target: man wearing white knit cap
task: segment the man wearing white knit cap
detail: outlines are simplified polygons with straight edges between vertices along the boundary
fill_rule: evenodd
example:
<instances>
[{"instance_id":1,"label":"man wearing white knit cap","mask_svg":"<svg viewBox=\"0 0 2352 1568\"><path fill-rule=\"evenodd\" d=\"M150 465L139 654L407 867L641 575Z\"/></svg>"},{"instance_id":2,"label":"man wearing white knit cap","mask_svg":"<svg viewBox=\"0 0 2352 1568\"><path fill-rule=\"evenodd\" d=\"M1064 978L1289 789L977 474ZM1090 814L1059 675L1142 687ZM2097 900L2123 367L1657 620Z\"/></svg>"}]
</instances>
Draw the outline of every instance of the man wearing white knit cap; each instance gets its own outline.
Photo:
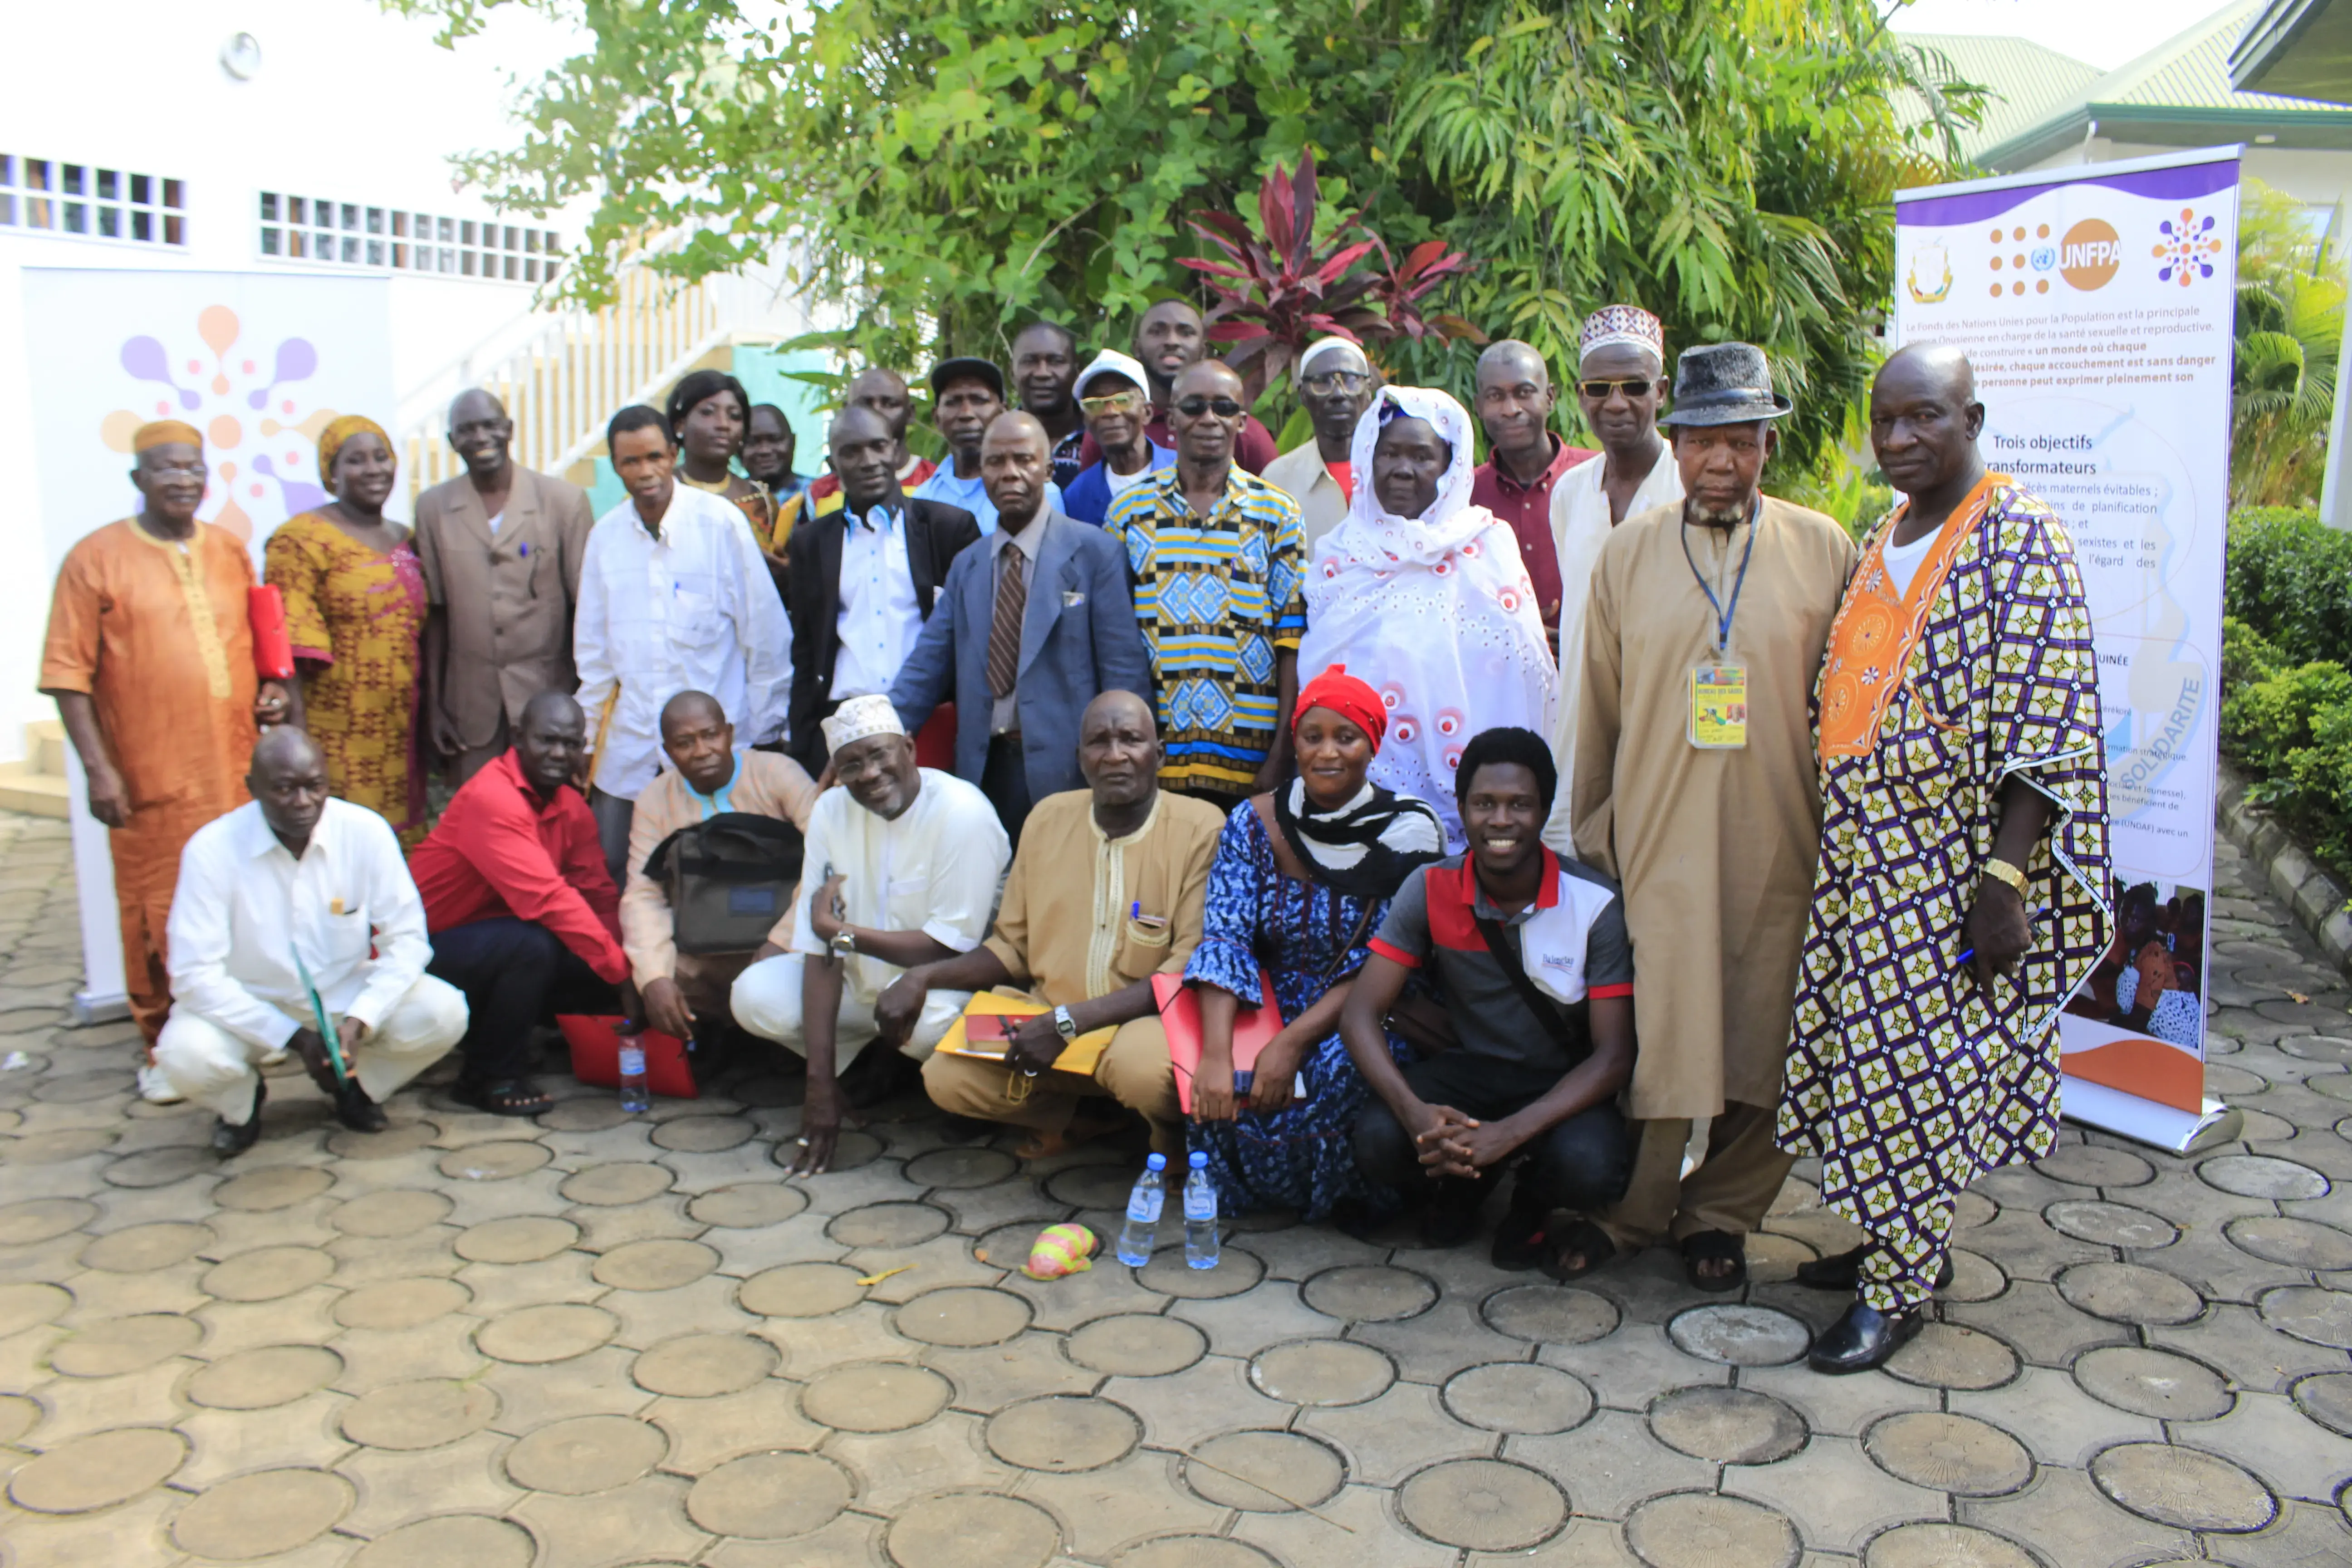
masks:
<instances>
[{"instance_id":1,"label":"man wearing white knit cap","mask_svg":"<svg viewBox=\"0 0 2352 1568\"><path fill-rule=\"evenodd\" d=\"M789 952L766 945L734 984L731 1007L740 1026L806 1057L808 1074L796 1173L819 1173L830 1165L846 1103L870 1104L912 1085L918 1069L969 1000L969 994L935 990L905 1038L883 1038L874 1015L877 998L904 970L972 951L985 936L1012 852L994 809L977 787L950 774L917 767L912 743L887 697L853 697L823 724L839 785L819 797L806 829L804 863Z\"/></svg>"},{"instance_id":2,"label":"man wearing white knit cap","mask_svg":"<svg viewBox=\"0 0 2352 1568\"><path fill-rule=\"evenodd\" d=\"M1298 395L1312 421L1311 438L1269 463L1261 478L1291 495L1299 504L1306 543L1310 557L1318 542L1346 519L1353 494L1351 448L1356 425L1381 384L1360 345L1345 339L1328 336L1307 346L1298 363Z\"/></svg>"},{"instance_id":3,"label":"man wearing white knit cap","mask_svg":"<svg viewBox=\"0 0 2352 1568\"><path fill-rule=\"evenodd\" d=\"M1575 388L1587 424L1604 450L1564 473L1550 493L1549 521L1564 590L1559 615L1560 676L1553 734L1556 764L1561 780L1572 780L1582 672L1585 615L1591 574L1612 528L1626 518L1684 499L1680 473L1656 427L1660 407L1667 393L1663 325L1657 317L1637 307L1617 303L1594 311L1582 323L1579 374ZM1543 837L1559 853L1572 853L1570 788L1563 785Z\"/></svg>"}]
</instances>

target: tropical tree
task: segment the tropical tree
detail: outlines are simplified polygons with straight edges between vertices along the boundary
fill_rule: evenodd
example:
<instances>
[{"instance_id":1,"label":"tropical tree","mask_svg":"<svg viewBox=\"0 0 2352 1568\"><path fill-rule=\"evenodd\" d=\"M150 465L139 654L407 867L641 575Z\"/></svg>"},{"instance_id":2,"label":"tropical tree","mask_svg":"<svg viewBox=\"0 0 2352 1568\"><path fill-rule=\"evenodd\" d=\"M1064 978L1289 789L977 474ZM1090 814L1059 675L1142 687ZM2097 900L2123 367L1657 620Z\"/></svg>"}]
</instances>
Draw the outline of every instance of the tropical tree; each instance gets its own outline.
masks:
<instances>
[{"instance_id":1,"label":"tropical tree","mask_svg":"<svg viewBox=\"0 0 2352 1568\"><path fill-rule=\"evenodd\" d=\"M2234 352L2231 498L2232 505L2314 505L2323 482L2345 323L2346 283L2343 248L2336 239L2342 214L2315 235L2301 204L2253 178L2242 186Z\"/></svg>"},{"instance_id":2,"label":"tropical tree","mask_svg":"<svg viewBox=\"0 0 2352 1568\"><path fill-rule=\"evenodd\" d=\"M1581 314L1613 299L1644 303L1666 318L1674 344L1743 336L1767 347L1800 406L1791 455L1808 461L1866 378L1892 270L1887 199L1898 180L1936 177L1950 167L1933 124L1906 129L1889 99L1920 72L1863 0L1134 0L1106 9L1069 0L846 0L799 7L738 0L383 0L398 10L438 16L455 44L504 3L577 18L593 46L525 91L521 141L462 161L459 172L501 206L537 213L586 196L595 207L562 289L590 301L610 289L616 264L656 231L688 236L656 263L686 279L782 255L804 287L842 311L841 347L908 364L938 352L1003 353L1012 329L1036 313L1069 320L1090 341L1115 342L1152 298L1204 291L1180 263L1215 255L1183 222L1199 209L1242 216L1263 174L1314 152L1327 198L1352 209L1401 256L1439 239L1479 263L1446 302L1492 334L1526 336L1565 373ZM1395 345L1401 373L1466 392L1471 348L1429 337Z\"/></svg>"}]
</instances>

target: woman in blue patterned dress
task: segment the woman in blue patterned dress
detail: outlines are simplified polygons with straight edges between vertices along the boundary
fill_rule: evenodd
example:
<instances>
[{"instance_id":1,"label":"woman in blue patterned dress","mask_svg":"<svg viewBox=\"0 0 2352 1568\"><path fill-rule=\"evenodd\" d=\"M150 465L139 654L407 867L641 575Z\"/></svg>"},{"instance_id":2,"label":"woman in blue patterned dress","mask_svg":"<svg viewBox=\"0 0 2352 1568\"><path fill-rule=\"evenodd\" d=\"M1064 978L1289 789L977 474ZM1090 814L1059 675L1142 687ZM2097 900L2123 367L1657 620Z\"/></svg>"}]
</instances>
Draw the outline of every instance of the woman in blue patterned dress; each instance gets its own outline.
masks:
<instances>
[{"instance_id":1,"label":"woman in blue patterned dress","mask_svg":"<svg viewBox=\"0 0 2352 1568\"><path fill-rule=\"evenodd\" d=\"M1225 1212L1291 1207L1313 1222L1347 1199L1357 1206L1381 1200L1356 1170L1349 1132L1367 1091L1337 1033L1339 1007L1391 899L1410 870L1444 856L1444 829L1427 804L1370 785L1365 774L1386 728L1386 710L1372 689L1335 665L1299 691L1292 721L1298 776L1233 810L1211 868L1202 938L1184 973L1201 998L1203 1050L1194 1084L1191 1148L1205 1152ZM1237 1010L1261 1005L1261 972L1270 980L1284 1026L1257 1058L1254 1073L1236 1076L1231 1051ZM1408 1060L1412 1048L1391 1026L1391 1049Z\"/></svg>"}]
</instances>

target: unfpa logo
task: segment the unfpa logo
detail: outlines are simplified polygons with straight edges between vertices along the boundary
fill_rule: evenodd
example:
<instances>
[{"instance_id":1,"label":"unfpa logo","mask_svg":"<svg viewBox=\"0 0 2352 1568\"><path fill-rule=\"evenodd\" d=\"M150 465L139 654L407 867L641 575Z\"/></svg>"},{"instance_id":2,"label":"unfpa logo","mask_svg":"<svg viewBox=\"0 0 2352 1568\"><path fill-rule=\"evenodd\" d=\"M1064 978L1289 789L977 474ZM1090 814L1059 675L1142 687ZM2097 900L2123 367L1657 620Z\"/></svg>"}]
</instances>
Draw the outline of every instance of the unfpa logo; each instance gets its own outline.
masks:
<instances>
[{"instance_id":1,"label":"unfpa logo","mask_svg":"<svg viewBox=\"0 0 2352 1568\"><path fill-rule=\"evenodd\" d=\"M2086 291L2098 289L2112 279L2119 270L2123 256L2119 235L2107 222L2091 217L2071 226L2061 242L2057 262L2061 275L2071 287Z\"/></svg>"}]
</instances>

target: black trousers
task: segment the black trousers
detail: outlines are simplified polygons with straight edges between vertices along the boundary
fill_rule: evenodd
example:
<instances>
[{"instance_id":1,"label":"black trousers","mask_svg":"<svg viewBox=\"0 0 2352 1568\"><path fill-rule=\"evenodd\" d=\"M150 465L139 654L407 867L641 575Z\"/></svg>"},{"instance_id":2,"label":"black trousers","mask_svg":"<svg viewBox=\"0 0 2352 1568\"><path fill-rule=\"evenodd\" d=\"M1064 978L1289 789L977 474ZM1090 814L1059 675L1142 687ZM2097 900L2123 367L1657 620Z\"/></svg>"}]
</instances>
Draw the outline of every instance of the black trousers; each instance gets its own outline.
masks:
<instances>
[{"instance_id":1,"label":"black trousers","mask_svg":"<svg viewBox=\"0 0 2352 1568\"><path fill-rule=\"evenodd\" d=\"M1018 847L1023 828L1033 804L1026 777L1021 733L1017 731L992 737L979 786L996 811L1014 848Z\"/></svg>"},{"instance_id":2,"label":"black trousers","mask_svg":"<svg viewBox=\"0 0 2352 1568\"><path fill-rule=\"evenodd\" d=\"M1587 1109L1524 1145L1514 1208L1569 1209L1590 1213L1621 1198L1631 1177L1635 1140L1613 1100ZM1403 1075L1415 1094L1426 1103L1448 1105L1485 1122L1510 1116L1541 1097L1557 1084L1560 1074L1448 1050L1404 1067ZM1360 1113L1352 1133L1357 1165L1370 1182L1412 1196L1434 1196L1446 1187L1465 1202L1474 1197L1500 1174L1499 1167L1485 1172L1476 1183L1433 1178L1422 1164L1412 1138L1381 1100L1373 1096Z\"/></svg>"},{"instance_id":3,"label":"black trousers","mask_svg":"<svg viewBox=\"0 0 2352 1568\"><path fill-rule=\"evenodd\" d=\"M618 1010L618 988L604 981L545 926L509 915L464 924L432 935L435 956L426 972L464 991L469 1008L468 1028L459 1046L463 1059L462 1078L471 1083L492 1083L527 1077L536 1065L531 1053L532 1029L561 1013L607 1015Z\"/></svg>"}]
</instances>

